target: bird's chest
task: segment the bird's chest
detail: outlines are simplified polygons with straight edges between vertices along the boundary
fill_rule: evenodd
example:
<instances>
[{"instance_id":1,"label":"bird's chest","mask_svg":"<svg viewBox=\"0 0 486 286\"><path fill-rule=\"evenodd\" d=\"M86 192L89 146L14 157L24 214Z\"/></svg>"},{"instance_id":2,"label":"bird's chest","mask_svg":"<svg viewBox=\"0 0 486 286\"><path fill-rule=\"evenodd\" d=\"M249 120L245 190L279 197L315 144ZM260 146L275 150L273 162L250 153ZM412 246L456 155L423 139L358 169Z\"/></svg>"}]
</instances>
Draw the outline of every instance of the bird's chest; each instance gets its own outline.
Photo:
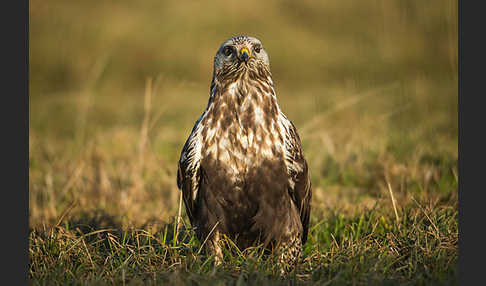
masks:
<instances>
[{"instance_id":1,"label":"bird's chest","mask_svg":"<svg viewBox=\"0 0 486 286\"><path fill-rule=\"evenodd\" d=\"M208 128L203 139L202 154L202 158L206 158L219 166L221 171L236 178L240 178L249 173L256 168L260 167L264 161L283 161L284 146L283 141L283 136L280 132L278 125L277 119L272 118L260 108L254 106L243 108L229 112L223 112L219 119L215 116L214 121L210 122L208 126L214 125L213 129Z\"/></svg>"}]
</instances>

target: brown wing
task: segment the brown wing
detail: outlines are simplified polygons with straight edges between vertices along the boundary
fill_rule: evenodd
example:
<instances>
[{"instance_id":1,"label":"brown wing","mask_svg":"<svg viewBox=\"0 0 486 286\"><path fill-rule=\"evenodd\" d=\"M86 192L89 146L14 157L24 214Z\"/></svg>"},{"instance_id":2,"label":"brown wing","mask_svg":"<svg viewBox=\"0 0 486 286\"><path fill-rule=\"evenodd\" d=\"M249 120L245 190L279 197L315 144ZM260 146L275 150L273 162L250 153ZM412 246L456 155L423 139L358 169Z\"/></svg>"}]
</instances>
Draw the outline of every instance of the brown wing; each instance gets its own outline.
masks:
<instances>
[{"instance_id":1,"label":"brown wing","mask_svg":"<svg viewBox=\"0 0 486 286\"><path fill-rule=\"evenodd\" d=\"M290 142L287 146L287 151L290 155L287 160L289 165L289 172L294 184L293 188L289 189L289 193L297 207L299 211L303 229L302 243L304 244L307 239L311 205L310 205L312 194L312 189L308 167L308 166L303 154L301 143L299 136L294 125L289 120L290 124L289 133L287 137Z\"/></svg>"},{"instance_id":2,"label":"brown wing","mask_svg":"<svg viewBox=\"0 0 486 286\"><path fill-rule=\"evenodd\" d=\"M198 131L202 116L196 123L181 152L181 155L178 163L177 182L178 187L182 192L183 198L186 208L186 212L192 225L194 222L194 216L196 205L196 201L197 193L200 187L201 174L200 163L200 151L202 143Z\"/></svg>"}]
</instances>

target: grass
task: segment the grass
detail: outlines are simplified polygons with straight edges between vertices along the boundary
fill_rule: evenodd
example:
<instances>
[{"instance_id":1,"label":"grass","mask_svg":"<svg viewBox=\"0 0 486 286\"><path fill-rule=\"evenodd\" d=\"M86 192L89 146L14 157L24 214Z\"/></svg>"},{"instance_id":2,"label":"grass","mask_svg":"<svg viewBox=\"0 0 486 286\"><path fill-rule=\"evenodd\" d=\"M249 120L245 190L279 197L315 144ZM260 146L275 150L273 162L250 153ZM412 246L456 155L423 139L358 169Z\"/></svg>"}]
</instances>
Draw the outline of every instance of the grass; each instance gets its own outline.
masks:
<instances>
[{"instance_id":1,"label":"grass","mask_svg":"<svg viewBox=\"0 0 486 286\"><path fill-rule=\"evenodd\" d=\"M30 8L29 253L29 279L33 285L59 284L176 285L457 285L458 238L457 101L457 1L426 3L422 1L326 2L319 3L280 1L247 1L243 6L218 0L211 4L146 1L134 5L129 1L83 1L78 3L31 0ZM180 205L180 194L176 186L176 166L180 151L195 121L206 106L214 51L228 37L239 32L259 37L268 51L280 106L297 127L310 168L313 193L309 238L304 248L304 259L296 272L281 278L271 259L263 259L261 249L237 250L228 242L223 265L214 268L211 257L205 257ZM255 13L256 6L265 14Z\"/></svg>"},{"instance_id":2,"label":"grass","mask_svg":"<svg viewBox=\"0 0 486 286\"><path fill-rule=\"evenodd\" d=\"M312 222L309 240L304 249L304 259L297 272L281 278L273 262L262 259L262 253L259 248L243 251L224 251L224 265L215 267L211 264L213 258L200 255L201 243L196 240L191 229L183 229L176 238L173 224L168 224L158 231L139 229L120 230L116 222L102 227L96 224L111 218L100 215L96 223L91 219L91 226L70 221L49 230L30 232L30 274L35 273L36 281L40 283L45 282L90 284L145 285L178 284L187 285L195 283L199 285L223 284L236 285L280 285L290 283L301 285L325 284L330 285L403 285L457 285L457 211L454 207L441 204L424 206L416 202L400 210L399 222L394 216L375 208L350 216L345 216L337 212L331 213L327 219Z\"/></svg>"}]
</instances>

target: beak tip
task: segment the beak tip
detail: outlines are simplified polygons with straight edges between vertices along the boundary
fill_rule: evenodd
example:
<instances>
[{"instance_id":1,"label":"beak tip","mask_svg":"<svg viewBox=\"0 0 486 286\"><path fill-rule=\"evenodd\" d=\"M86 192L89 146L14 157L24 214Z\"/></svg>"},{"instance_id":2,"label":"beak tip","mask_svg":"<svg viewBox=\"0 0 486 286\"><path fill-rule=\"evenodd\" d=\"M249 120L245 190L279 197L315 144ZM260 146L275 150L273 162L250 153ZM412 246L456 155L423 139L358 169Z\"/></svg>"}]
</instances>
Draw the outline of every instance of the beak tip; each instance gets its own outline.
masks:
<instances>
[{"instance_id":1,"label":"beak tip","mask_svg":"<svg viewBox=\"0 0 486 286\"><path fill-rule=\"evenodd\" d=\"M249 59L249 57L248 53L244 52L243 54L242 52L241 59L246 63L247 63Z\"/></svg>"}]
</instances>

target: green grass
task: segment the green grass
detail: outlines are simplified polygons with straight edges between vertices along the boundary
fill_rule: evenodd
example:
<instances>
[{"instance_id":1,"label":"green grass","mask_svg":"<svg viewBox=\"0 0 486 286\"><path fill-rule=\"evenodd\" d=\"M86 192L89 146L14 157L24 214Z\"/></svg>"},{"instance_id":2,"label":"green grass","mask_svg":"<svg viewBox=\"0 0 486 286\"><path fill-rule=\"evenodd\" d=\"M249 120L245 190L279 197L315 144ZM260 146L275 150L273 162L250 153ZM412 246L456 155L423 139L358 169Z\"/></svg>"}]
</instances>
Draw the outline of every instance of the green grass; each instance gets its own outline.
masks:
<instances>
[{"instance_id":1,"label":"green grass","mask_svg":"<svg viewBox=\"0 0 486 286\"><path fill-rule=\"evenodd\" d=\"M457 1L426 2L422 1L325 1L320 3L281 1L230 3L226 1L183 3L179 1L89 1L31 0L30 5L30 36L29 224L29 278L32 285L107 285L457 285L458 238L457 93ZM207 104L213 56L222 41L239 33L254 35L261 39L270 57L271 67L280 106L297 127L310 168L313 194L309 237L301 266L286 277L280 277L271 258L263 259L261 249L236 250L229 241L223 265L214 268L211 257L206 257L185 218L176 237L180 198L176 183L177 159L194 123Z\"/></svg>"},{"instance_id":2,"label":"green grass","mask_svg":"<svg viewBox=\"0 0 486 286\"><path fill-rule=\"evenodd\" d=\"M108 283L134 285L192 284L205 285L217 284L234 285L280 285L289 282L304 285L324 284L329 285L457 285L457 210L453 207L442 204L426 206L416 202L400 210L399 218L375 208L350 216L332 213L324 220L312 221L309 239L304 249L304 259L297 271L281 277L271 258L264 260L260 249L230 251L231 246L224 253L224 264L215 268L212 264L212 257L208 258L200 254L201 242L196 240L191 229L182 229L175 240L174 224L167 224L158 231L138 229L120 230L116 223L100 226L91 221L93 228L72 222L44 231L32 231L29 238L31 255L30 272L40 284L47 282L85 284ZM98 217L98 223L102 223L103 217Z\"/></svg>"}]
</instances>

